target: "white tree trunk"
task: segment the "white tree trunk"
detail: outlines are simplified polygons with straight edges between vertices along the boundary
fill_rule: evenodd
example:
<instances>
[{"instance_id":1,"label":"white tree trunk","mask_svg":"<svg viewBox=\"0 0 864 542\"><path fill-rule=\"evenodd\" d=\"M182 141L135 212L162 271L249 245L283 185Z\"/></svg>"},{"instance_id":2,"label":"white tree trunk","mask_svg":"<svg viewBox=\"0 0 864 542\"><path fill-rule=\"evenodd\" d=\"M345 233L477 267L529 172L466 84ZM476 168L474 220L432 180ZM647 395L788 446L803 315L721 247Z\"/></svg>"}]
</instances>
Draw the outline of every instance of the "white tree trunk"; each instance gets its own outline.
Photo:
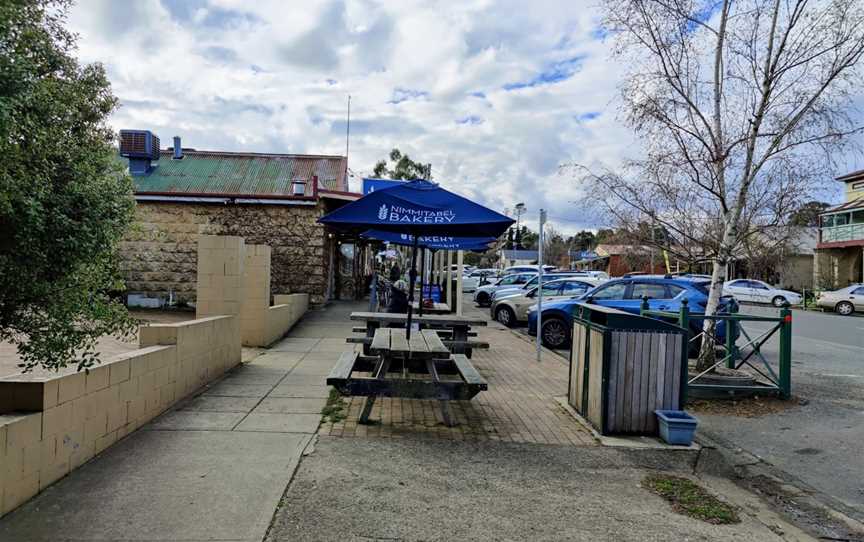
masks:
<instances>
[{"instance_id":1,"label":"white tree trunk","mask_svg":"<svg viewBox=\"0 0 864 542\"><path fill-rule=\"evenodd\" d=\"M705 310L705 316L716 315L723 290L723 285L726 280L727 265L731 260L737 238L736 227L738 213L739 209L733 209L724 216L724 234L717 255L713 261L712 277L707 304ZM714 364L715 354L715 336L716 320L705 318L703 326L703 340L696 371L702 372Z\"/></svg>"}]
</instances>

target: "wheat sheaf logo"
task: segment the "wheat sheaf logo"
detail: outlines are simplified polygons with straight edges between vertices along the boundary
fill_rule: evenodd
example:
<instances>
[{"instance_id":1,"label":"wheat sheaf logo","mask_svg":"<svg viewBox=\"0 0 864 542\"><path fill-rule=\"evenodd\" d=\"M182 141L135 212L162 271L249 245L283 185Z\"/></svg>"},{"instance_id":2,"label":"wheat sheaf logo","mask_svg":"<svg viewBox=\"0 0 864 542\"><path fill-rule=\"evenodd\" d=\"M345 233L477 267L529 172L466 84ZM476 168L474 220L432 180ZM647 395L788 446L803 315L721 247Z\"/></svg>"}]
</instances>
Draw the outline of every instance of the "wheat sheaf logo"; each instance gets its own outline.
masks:
<instances>
[{"instance_id":1,"label":"wheat sheaf logo","mask_svg":"<svg viewBox=\"0 0 864 542\"><path fill-rule=\"evenodd\" d=\"M388 216L388 208L386 204L382 204L380 208L379 207L378 218L380 220L386 220Z\"/></svg>"}]
</instances>

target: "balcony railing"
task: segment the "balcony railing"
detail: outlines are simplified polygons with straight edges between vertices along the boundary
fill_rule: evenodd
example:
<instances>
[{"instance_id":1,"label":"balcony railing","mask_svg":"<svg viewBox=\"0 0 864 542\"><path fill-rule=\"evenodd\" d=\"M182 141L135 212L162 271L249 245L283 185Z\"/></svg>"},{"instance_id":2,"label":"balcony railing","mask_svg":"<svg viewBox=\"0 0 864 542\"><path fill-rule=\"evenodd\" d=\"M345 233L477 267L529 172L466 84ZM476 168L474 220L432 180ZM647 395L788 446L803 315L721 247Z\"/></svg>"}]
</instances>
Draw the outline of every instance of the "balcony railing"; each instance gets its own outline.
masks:
<instances>
[{"instance_id":1,"label":"balcony railing","mask_svg":"<svg viewBox=\"0 0 864 542\"><path fill-rule=\"evenodd\" d=\"M820 228L820 242L825 243L855 241L864 241L864 223L858 224L849 224L845 225Z\"/></svg>"}]
</instances>

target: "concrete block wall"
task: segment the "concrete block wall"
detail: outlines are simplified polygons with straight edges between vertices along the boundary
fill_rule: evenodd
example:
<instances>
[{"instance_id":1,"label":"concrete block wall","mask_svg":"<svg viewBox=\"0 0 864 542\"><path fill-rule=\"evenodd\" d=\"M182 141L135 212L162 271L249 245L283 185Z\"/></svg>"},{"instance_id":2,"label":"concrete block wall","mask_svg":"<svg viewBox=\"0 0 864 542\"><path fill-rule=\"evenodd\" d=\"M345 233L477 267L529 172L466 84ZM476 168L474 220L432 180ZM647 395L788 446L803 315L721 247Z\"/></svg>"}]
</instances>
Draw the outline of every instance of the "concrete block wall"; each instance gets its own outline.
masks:
<instances>
[{"instance_id":1,"label":"concrete block wall","mask_svg":"<svg viewBox=\"0 0 864 542\"><path fill-rule=\"evenodd\" d=\"M244 292L245 245L243 237L227 236L198 235L197 285L196 318L201 318L219 315L240 315Z\"/></svg>"},{"instance_id":2,"label":"concrete block wall","mask_svg":"<svg viewBox=\"0 0 864 542\"><path fill-rule=\"evenodd\" d=\"M246 245L245 264L243 280L244 284L244 297L241 309L241 329L243 344L249 346L265 346L276 339L270 339L270 327L268 313L270 301L271 247L264 245Z\"/></svg>"},{"instance_id":3,"label":"concrete block wall","mask_svg":"<svg viewBox=\"0 0 864 542\"><path fill-rule=\"evenodd\" d=\"M0 516L4 515L205 384L240 362L240 352L232 332L237 326L235 317L219 316L179 323L145 326L140 329L140 349L120 355L89 371L56 376L14 375L0 379L0 484Z\"/></svg>"},{"instance_id":4,"label":"concrete block wall","mask_svg":"<svg viewBox=\"0 0 864 542\"><path fill-rule=\"evenodd\" d=\"M233 327L230 331L238 358L242 349L241 317L242 305L245 298L244 278L246 246L243 237L231 236L198 235L196 319L225 315L237 316L232 321Z\"/></svg>"},{"instance_id":5,"label":"concrete block wall","mask_svg":"<svg viewBox=\"0 0 864 542\"><path fill-rule=\"evenodd\" d=\"M308 294L277 295L274 306L270 306L270 299L271 248L265 245L246 245L243 284L244 297L241 307L240 318L242 342L246 346L267 346L279 339L302 317L308 306Z\"/></svg>"}]
</instances>

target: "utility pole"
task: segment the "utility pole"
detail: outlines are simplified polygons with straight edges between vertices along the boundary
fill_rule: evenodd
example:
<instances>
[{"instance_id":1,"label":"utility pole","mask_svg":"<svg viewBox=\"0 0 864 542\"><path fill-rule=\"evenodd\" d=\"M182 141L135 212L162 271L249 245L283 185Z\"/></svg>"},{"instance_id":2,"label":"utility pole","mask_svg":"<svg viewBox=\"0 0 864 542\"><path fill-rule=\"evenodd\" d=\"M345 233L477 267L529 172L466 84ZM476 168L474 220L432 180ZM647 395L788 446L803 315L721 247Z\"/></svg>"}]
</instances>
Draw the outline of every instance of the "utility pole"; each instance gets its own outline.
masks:
<instances>
[{"instance_id":1,"label":"utility pole","mask_svg":"<svg viewBox=\"0 0 864 542\"><path fill-rule=\"evenodd\" d=\"M543 265L544 231L544 227L546 220L546 211L540 208L538 247L538 276L537 297L538 301L537 312L537 338L536 351L538 364L541 360L542 336L542 311Z\"/></svg>"},{"instance_id":2,"label":"utility pole","mask_svg":"<svg viewBox=\"0 0 864 542\"><path fill-rule=\"evenodd\" d=\"M521 249L521 241L520 220L521 216L526 210L525 204L520 202L515 205L514 209L517 219L517 227L516 232L514 238L514 246L516 250Z\"/></svg>"}]
</instances>

